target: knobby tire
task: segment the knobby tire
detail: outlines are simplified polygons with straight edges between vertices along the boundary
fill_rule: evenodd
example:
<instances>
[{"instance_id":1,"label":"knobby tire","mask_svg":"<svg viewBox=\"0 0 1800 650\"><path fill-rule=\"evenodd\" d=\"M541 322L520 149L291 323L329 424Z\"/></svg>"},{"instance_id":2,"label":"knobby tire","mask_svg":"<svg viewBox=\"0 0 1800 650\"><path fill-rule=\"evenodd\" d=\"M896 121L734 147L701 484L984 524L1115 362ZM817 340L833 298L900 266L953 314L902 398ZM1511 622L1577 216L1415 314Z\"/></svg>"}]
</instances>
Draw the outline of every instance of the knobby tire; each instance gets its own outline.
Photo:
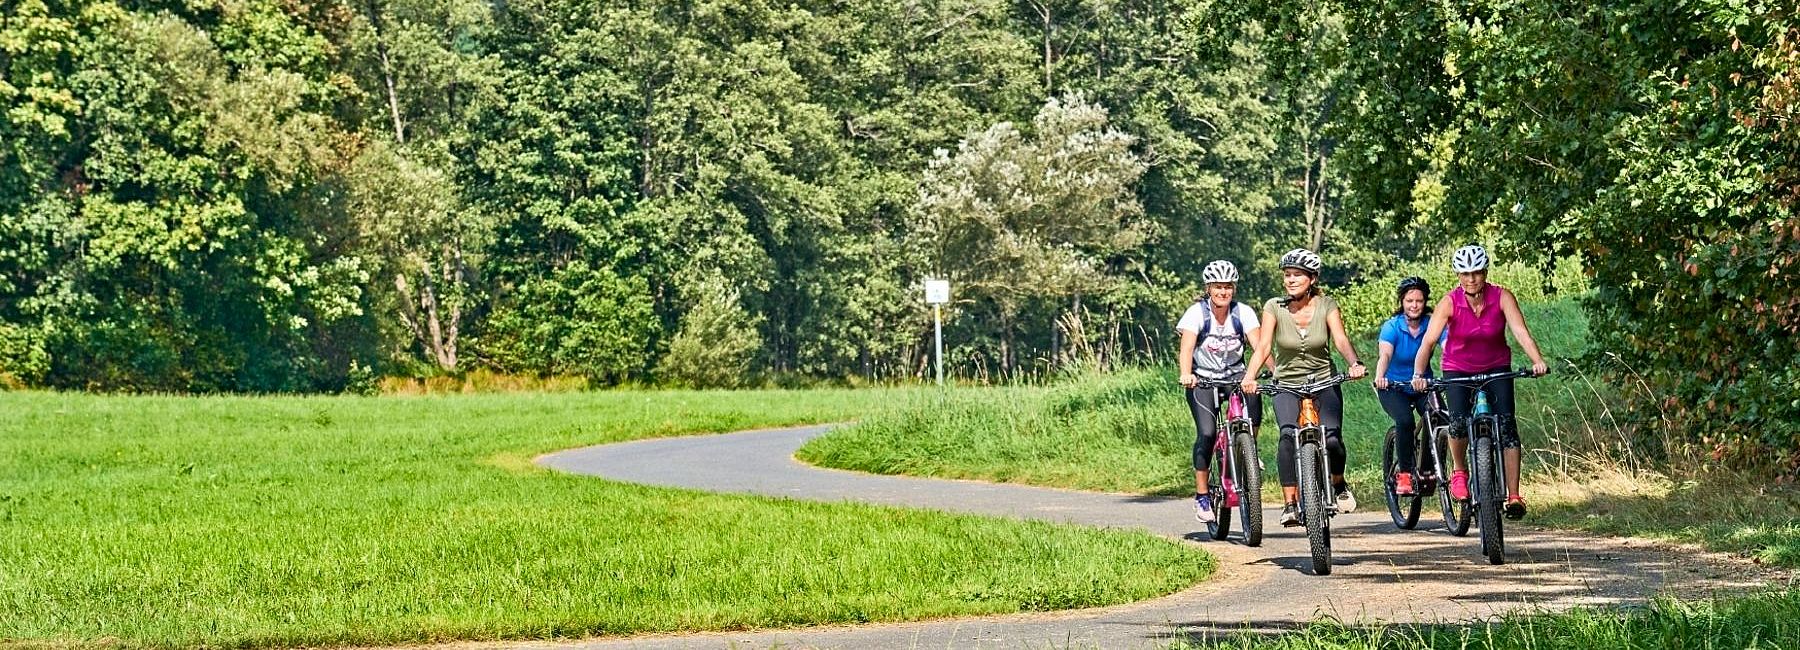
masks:
<instances>
[{"instance_id":1,"label":"knobby tire","mask_svg":"<svg viewBox=\"0 0 1800 650\"><path fill-rule=\"evenodd\" d=\"M1319 463L1319 442L1306 442L1301 445L1297 453L1300 486L1301 510L1309 542L1312 565L1315 575L1329 575L1331 571L1331 553L1329 531L1329 519L1327 515L1325 497L1326 481Z\"/></svg>"},{"instance_id":2,"label":"knobby tire","mask_svg":"<svg viewBox=\"0 0 1800 650\"><path fill-rule=\"evenodd\" d=\"M1492 438L1481 438L1470 442L1476 447L1473 471L1474 477L1479 483L1476 495L1480 501L1475 510L1480 520L1482 549L1489 563L1493 565L1503 564L1505 560L1501 510L1503 502L1501 488L1496 480L1499 470Z\"/></svg>"},{"instance_id":3,"label":"knobby tire","mask_svg":"<svg viewBox=\"0 0 1800 650\"><path fill-rule=\"evenodd\" d=\"M1252 430L1242 429L1234 433L1235 456L1234 460L1237 465L1236 478L1243 492L1239 503L1240 521L1244 536L1244 545L1253 547L1261 545L1263 530L1263 514L1261 500L1262 477L1255 436Z\"/></svg>"}]
</instances>

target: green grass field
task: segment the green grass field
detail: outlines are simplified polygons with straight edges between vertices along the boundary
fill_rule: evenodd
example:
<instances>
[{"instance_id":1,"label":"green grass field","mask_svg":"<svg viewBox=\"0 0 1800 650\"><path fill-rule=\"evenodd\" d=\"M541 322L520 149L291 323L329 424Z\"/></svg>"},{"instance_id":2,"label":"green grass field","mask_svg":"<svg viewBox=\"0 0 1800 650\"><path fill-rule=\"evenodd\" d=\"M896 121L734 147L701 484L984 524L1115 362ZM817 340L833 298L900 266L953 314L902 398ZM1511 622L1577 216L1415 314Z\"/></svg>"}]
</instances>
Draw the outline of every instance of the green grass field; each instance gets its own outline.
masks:
<instances>
[{"instance_id":1,"label":"green grass field","mask_svg":"<svg viewBox=\"0 0 1800 650\"><path fill-rule=\"evenodd\" d=\"M1171 368L1080 375L1047 387L962 388L914 393L857 427L814 440L799 451L799 458L820 465L871 472L990 480L1095 490L1176 495L1192 494L1191 449L1194 426ZM1635 460L1608 405L1613 390L1597 383L1590 369L1564 362L1588 351L1587 319L1575 303L1526 304L1528 321L1555 373L1547 378L1518 381L1520 430L1528 454L1526 494L1536 510L1532 521L1605 533L1662 537L1755 556L1785 566L1800 567L1800 493L1741 477L1673 478ZM1367 381L1345 385L1345 439L1350 461L1349 479L1365 503L1378 504L1380 443L1391 424ZM1259 440L1267 467L1273 468L1277 437L1270 410ZM1373 365L1373 335L1357 339L1358 351ZM1276 493L1272 472L1264 486L1272 499Z\"/></svg>"},{"instance_id":2,"label":"green grass field","mask_svg":"<svg viewBox=\"0 0 1800 650\"><path fill-rule=\"evenodd\" d=\"M35 393L0 393L0 629L0 645L158 647L309 646L556 637L889 620L1104 605L1169 593L1205 577L1212 560L1199 549L1140 534L841 504L821 504L638 487L532 467L533 455L563 448L642 437L849 419L896 395L896 391L817 390L800 392L634 392L398 398L302 397L115 397Z\"/></svg>"}]
</instances>

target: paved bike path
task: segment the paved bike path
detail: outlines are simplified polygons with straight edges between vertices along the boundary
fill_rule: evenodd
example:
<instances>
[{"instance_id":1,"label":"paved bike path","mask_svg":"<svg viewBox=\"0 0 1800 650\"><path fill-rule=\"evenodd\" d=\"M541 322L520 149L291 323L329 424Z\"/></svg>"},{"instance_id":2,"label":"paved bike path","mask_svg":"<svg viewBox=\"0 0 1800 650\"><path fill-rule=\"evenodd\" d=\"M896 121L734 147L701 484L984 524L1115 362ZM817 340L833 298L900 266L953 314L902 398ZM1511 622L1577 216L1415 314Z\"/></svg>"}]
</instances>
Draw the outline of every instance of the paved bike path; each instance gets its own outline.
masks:
<instances>
[{"instance_id":1,"label":"paved bike path","mask_svg":"<svg viewBox=\"0 0 1800 650\"><path fill-rule=\"evenodd\" d=\"M1364 486L1359 511L1333 518L1334 566L1332 576L1312 576L1304 528L1280 528L1277 509L1266 509L1263 546L1247 548L1236 540L1199 542L1220 559L1217 574L1199 585L1160 599L1100 609L873 625L595 639L556 647L701 648L824 647L860 648L1089 647L1164 647L1179 635L1202 636L1222 630L1280 630L1327 615L1350 621L1429 622L1467 620L1519 609L1641 602L1665 590L1691 594L1758 586L1766 577L1745 562L1644 541L1511 526L1506 531L1509 564L1492 567L1479 557L1478 530L1458 539L1443 531L1435 506L1422 513L1419 531L1396 531L1378 493ZM1004 484L873 475L812 467L792 459L796 448L831 429L830 425L615 443L540 456L539 465L631 483L826 501L852 501L1109 527L1135 528L1174 538L1200 539L1205 528L1193 520L1188 499L1085 492Z\"/></svg>"}]
</instances>

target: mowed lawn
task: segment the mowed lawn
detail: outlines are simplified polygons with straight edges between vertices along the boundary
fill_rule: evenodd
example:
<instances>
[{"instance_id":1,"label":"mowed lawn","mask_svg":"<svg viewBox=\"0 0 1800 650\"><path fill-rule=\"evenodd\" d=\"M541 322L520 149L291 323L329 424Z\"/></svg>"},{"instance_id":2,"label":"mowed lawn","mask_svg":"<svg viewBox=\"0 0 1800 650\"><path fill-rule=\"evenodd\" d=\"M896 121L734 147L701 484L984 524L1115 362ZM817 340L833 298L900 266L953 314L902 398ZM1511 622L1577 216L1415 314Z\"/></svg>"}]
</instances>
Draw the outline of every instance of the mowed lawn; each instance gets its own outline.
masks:
<instances>
[{"instance_id":1,"label":"mowed lawn","mask_svg":"<svg viewBox=\"0 0 1800 650\"><path fill-rule=\"evenodd\" d=\"M1105 605L1170 593L1205 577L1212 560L1195 548L1141 534L842 504L822 504L641 487L538 469L529 460L547 451L624 439L851 419L900 394L893 390L819 390L787 392L629 392L389 398L325 397L115 397L42 393L0 394L0 645L100 645L133 647L350 645L473 639L518 639L887 620Z\"/></svg>"}]
</instances>

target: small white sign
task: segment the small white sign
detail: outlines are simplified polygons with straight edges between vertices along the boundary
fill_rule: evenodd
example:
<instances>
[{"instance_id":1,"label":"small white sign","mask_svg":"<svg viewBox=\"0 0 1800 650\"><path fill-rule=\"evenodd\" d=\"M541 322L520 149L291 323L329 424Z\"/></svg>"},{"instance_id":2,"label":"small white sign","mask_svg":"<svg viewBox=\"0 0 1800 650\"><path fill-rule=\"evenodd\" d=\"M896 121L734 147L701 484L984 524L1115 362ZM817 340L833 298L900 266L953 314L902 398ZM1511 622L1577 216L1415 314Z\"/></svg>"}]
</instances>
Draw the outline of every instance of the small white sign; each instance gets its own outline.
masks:
<instances>
[{"instance_id":1,"label":"small white sign","mask_svg":"<svg viewBox=\"0 0 1800 650\"><path fill-rule=\"evenodd\" d=\"M930 304L944 304L950 302L950 283L946 280L926 280L924 284L927 302Z\"/></svg>"}]
</instances>

